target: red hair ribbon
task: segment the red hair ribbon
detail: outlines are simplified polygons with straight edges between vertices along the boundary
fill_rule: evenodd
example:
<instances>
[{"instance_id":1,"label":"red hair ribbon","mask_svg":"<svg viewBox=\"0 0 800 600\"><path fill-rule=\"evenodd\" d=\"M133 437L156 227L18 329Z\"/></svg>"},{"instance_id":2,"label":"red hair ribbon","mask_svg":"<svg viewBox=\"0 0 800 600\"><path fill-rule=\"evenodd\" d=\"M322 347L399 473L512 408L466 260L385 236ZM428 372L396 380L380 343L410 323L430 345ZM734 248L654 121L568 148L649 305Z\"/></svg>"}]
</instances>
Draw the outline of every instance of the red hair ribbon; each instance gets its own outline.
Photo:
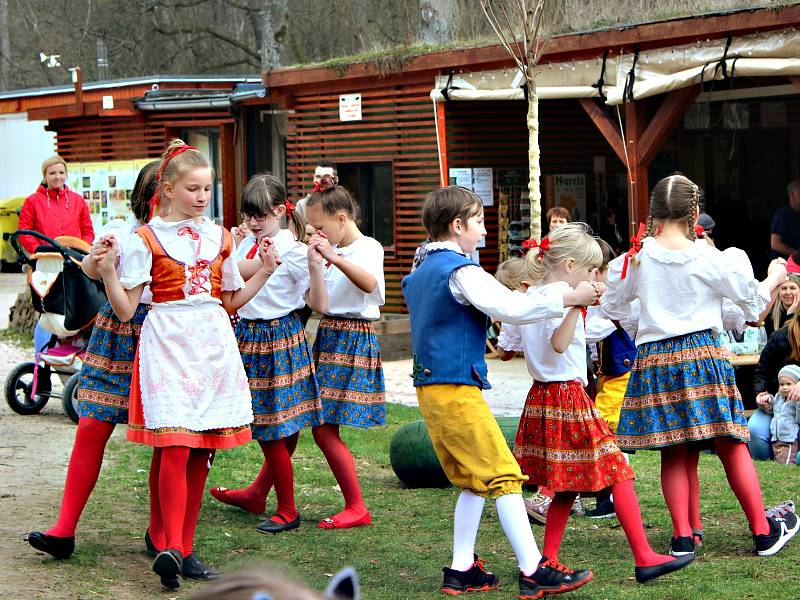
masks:
<instances>
[{"instance_id":1,"label":"red hair ribbon","mask_svg":"<svg viewBox=\"0 0 800 600\"><path fill-rule=\"evenodd\" d=\"M644 223L640 223L638 229L637 234L631 238L631 247L625 255L624 258L621 279L626 277L630 259L634 257L641 250L643 237L646 231L646 226Z\"/></svg>"},{"instance_id":2,"label":"red hair ribbon","mask_svg":"<svg viewBox=\"0 0 800 600\"><path fill-rule=\"evenodd\" d=\"M197 148L189 145L185 143L184 145L173 148L167 156L162 162L159 166L158 170L156 174L156 179L160 182L163 170L172 159L179 155L188 150L197 150Z\"/></svg>"},{"instance_id":3,"label":"red hair ribbon","mask_svg":"<svg viewBox=\"0 0 800 600\"><path fill-rule=\"evenodd\" d=\"M544 237L542 240L537 242L535 239L530 239L526 240L522 243L523 248L531 249L538 248L538 253L541 257L549 248L550 241L548 237Z\"/></svg>"},{"instance_id":4,"label":"red hair ribbon","mask_svg":"<svg viewBox=\"0 0 800 600\"><path fill-rule=\"evenodd\" d=\"M296 208L294 204L288 200L285 200L284 205L286 209L286 212L287 218L291 218L295 209Z\"/></svg>"},{"instance_id":5,"label":"red hair ribbon","mask_svg":"<svg viewBox=\"0 0 800 600\"><path fill-rule=\"evenodd\" d=\"M702 238L704 235L704 228L700 225L695 225L694 228L696 235L698 238Z\"/></svg>"},{"instance_id":6,"label":"red hair ribbon","mask_svg":"<svg viewBox=\"0 0 800 600\"><path fill-rule=\"evenodd\" d=\"M152 219L155 213L156 208L160 203L160 196L157 190L150 199L148 203L149 205L149 211L148 222Z\"/></svg>"},{"instance_id":7,"label":"red hair ribbon","mask_svg":"<svg viewBox=\"0 0 800 600\"><path fill-rule=\"evenodd\" d=\"M313 193L321 192L325 191L325 189L321 184L321 182L315 180L312 192Z\"/></svg>"}]
</instances>

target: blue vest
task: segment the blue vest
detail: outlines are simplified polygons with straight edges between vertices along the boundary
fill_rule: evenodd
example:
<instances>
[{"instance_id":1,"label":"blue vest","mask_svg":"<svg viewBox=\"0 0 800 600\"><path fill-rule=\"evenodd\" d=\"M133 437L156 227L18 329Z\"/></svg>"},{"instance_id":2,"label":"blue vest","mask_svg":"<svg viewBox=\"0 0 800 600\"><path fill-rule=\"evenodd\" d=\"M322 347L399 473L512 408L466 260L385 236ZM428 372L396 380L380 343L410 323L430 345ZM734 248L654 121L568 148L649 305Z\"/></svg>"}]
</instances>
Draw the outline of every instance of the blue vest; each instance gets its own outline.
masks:
<instances>
[{"instance_id":1,"label":"blue vest","mask_svg":"<svg viewBox=\"0 0 800 600\"><path fill-rule=\"evenodd\" d=\"M458 303L449 290L449 279L454 270L476 263L456 252L444 249L431 251L417 269L402 280L402 289L410 314L411 332L413 355L413 377L415 386L438 384L468 385L486 389L491 387L487 379L487 366L484 358L487 326L487 317L473 306Z\"/></svg>"}]
</instances>

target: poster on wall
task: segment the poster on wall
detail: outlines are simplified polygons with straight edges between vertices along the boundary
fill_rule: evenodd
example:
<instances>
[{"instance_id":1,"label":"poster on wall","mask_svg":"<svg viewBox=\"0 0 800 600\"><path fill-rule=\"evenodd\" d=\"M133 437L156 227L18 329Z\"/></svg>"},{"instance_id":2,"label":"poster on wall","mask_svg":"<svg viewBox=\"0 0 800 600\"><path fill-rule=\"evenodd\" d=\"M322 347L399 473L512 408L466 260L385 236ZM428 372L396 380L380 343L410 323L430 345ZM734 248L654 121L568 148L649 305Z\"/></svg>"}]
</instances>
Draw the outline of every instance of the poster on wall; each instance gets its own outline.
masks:
<instances>
[{"instance_id":1,"label":"poster on wall","mask_svg":"<svg viewBox=\"0 0 800 600\"><path fill-rule=\"evenodd\" d=\"M573 215L573 220L582 221L586 221L586 181L585 174L558 174L553 176L554 188L554 205L566 208Z\"/></svg>"},{"instance_id":2,"label":"poster on wall","mask_svg":"<svg viewBox=\"0 0 800 600\"><path fill-rule=\"evenodd\" d=\"M149 159L102 162L70 163L68 179L70 188L82 195L87 204L95 230L102 228L109 220L117 218L126 218L130 212L130 202L133 189L140 168L149 163Z\"/></svg>"}]
</instances>

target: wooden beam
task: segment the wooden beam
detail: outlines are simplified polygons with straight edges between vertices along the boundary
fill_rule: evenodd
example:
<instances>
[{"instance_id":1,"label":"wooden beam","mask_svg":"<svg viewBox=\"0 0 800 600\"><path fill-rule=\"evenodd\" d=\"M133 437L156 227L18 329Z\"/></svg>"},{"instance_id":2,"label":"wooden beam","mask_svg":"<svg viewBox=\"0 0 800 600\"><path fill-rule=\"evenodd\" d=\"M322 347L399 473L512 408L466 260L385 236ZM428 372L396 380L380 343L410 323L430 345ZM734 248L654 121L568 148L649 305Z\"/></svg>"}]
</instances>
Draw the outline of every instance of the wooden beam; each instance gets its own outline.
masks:
<instances>
[{"instance_id":1,"label":"wooden beam","mask_svg":"<svg viewBox=\"0 0 800 600\"><path fill-rule=\"evenodd\" d=\"M606 140L622 163L626 164L625 150L622 138L617 125L611 120L600 106L593 99L585 98L580 98L579 103Z\"/></svg>"},{"instance_id":2,"label":"wooden beam","mask_svg":"<svg viewBox=\"0 0 800 600\"><path fill-rule=\"evenodd\" d=\"M236 150L234 140L234 123L223 123L220 127L220 149L222 197L223 226L229 229L237 225L237 193L235 156Z\"/></svg>"},{"instance_id":3,"label":"wooden beam","mask_svg":"<svg viewBox=\"0 0 800 600\"><path fill-rule=\"evenodd\" d=\"M436 112L436 130L439 160L440 180L440 186L445 188L449 183L449 173L447 155L446 122L446 104L443 100L438 102L434 101L434 109Z\"/></svg>"},{"instance_id":4,"label":"wooden beam","mask_svg":"<svg viewBox=\"0 0 800 600\"><path fill-rule=\"evenodd\" d=\"M645 107L643 101L630 101L626 103L625 140L629 162L628 185L628 210L630 226L630 235L634 236L639 222L645 222L649 211L648 186L648 177L647 164L643 164L638 160L639 154L639 144L645 128Z\"/></svg>"},{"instance_id":5,"label":"wooden beam","mask_svg":"<svg viewBox=\"0 0 800 600\"><path fill-rule=\"evenodd\" d=\"M637 146L638 156L638 163L646 166L651 162L662 146L664 142L680 119L696 98L700 89L699 84L670 92L664 100L653 118L642 135Z\"/></svg>"}]
</instances>

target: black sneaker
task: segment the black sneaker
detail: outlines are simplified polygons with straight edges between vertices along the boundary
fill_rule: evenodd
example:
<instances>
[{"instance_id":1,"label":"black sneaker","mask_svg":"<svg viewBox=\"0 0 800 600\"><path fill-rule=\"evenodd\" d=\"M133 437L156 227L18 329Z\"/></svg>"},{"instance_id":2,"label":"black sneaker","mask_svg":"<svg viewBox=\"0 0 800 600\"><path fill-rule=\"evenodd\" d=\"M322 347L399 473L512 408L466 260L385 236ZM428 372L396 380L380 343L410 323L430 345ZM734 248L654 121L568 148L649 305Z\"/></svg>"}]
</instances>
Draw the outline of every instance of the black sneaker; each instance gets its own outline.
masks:
<instances>
[{"instance_id":1,"label":"black sneaker","mask_svg":"<svg viewBox=\"0 0 800 600\"><path fill-rule=\"evenodd\" d=\"M800 527L800 523L796 514L792 512L787 512L781 516L772 516L767 519L770 525L770 533L766 534L753 536L757 553L760 556L770 556L776 554L798 531Z\"/></svg>"},{"instance_id":2,"label":"black sneaker","mask_svg":"<svg viewBox=\"0 0 800 600\"><path fill-rule=\"evenodd\" d=\"M443 568L444 578L441 590L443 593L451 595L458 595L470 592L482 592L491 590L500 586L500 579L492 573L485 569L484 562L475 555L473 565L466 571L460 571L445 567Z\"/></svg>"},{"instance_id":3,"label":"black sneaker","mask_svg":"<svg viewBox=\"0 0 800 600\"><path fill-rule=\"evenodd\" d=\"M586 510L585 514L588 518L595 519L616 518L616 515L613 500L609 497L598 499L595 509Z\"/></svg>"},{"instance_id":4,"label":"black sneaker","mask_svg":"<svg viewBox=\"0 0 800 600\"><path fill-rule=\"evenodd\" d=\"M695 547L693 536L685 536L681 537L672 537L669 554L676 557L690 555L694 555Z\"/></svg>"},{"instance_id":5,"label":"black sneaker","mask_svg":"<svg viewBox=\"0 0 800 600\"><path fill-rule=\"evenodd\" d=\"M558 594L574 590L586 584L594 577L590 570L573 571L556 560L550 560L543 556L536 571L529 577L520 572L519 579L519 594L518 598L526 600L537 600L548 594Z\"/></svg>"}]
</instances>

